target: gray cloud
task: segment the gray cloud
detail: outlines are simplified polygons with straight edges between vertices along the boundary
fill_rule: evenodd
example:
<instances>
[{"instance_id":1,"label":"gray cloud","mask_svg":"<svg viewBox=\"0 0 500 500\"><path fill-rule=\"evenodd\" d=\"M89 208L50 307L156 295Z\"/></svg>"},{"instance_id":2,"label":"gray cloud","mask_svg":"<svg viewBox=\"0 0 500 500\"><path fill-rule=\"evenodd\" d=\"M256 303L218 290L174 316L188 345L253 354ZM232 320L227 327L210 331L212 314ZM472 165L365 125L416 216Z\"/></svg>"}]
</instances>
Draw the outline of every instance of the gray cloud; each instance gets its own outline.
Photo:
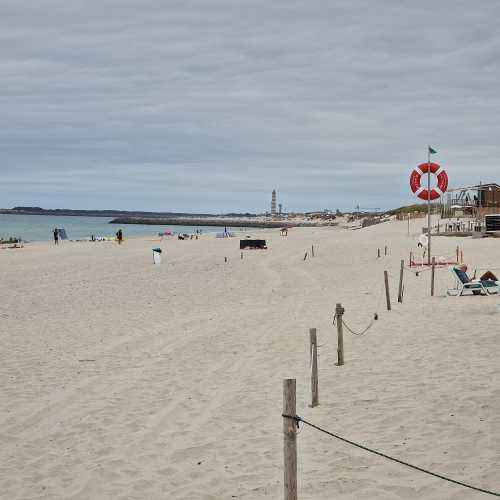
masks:
<instances>
[{"instance_id":1,"label":"gray cloud","mask_svg":"<svg viewBox=\"0 0 500 500\"><path fill-rule=\"evenodd\" d=\"M500 35L497 30L500 6L496 1L471 2L347 1L327 2L259 1L73 1L16 2L4 0L0 8L0 106L2 121L0 140L0 206L35 204L50 207L215 211L267 209L271 189L276 188L285 206L292 210L361 205L388 207L414 201L407 184L411 167L425 160L428 142L440 152L437 160L448 169L452 186L497 180L500 97L498 92Z\"/></svg>"}]
</instances>

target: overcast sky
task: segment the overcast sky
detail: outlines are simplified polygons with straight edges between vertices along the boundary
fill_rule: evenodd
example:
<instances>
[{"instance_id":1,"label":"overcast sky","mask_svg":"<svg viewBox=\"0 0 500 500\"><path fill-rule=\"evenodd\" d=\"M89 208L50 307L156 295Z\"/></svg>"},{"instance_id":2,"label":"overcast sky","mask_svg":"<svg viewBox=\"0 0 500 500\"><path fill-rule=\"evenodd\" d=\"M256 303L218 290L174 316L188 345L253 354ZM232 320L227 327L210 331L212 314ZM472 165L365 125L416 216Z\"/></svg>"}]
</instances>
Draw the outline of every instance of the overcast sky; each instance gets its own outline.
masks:
<instances>
[{"instance_id":1,"label":"overcast sky","mask_svg":"<svg viewBox=\"0 0 500 500\"><path fill-rule=\"evenodd\" d=\"M355 206L388 208L413 202L408 180L411 168L426 160L427 143L440 153L432 158L448 170L451 186L500 181L500 0L463 1L285 0L134 0L0 0L0 207L36 205L48 208L107 208L168 211L214 212L268 210L272 188L287 210L351 209Z\"/></svg>"}]
</instances>

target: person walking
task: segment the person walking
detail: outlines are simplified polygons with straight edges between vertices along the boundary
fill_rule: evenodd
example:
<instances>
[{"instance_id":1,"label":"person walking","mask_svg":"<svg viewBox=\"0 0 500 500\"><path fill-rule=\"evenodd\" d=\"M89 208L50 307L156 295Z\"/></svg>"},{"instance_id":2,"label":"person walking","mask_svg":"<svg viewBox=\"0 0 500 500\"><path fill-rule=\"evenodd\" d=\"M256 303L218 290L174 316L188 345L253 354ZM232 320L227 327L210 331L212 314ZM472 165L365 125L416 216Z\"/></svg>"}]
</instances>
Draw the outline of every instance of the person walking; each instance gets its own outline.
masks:
<instances>
[{"instance_id":1,"label":"person walking","mask_svg":"<svg viewBox=\"0 0 500 500\"><path fill-rule=\"evenodd\" d=\"M121 229L119 229L116 234L117 240L119 245L120 244L121 244L123 240L123 234Z\"/></svg>"},{"instance_id":2,"label":"person walking","mask_svg":"<svg viewBox=\"0 0 500 500\"><path fill-rule=\"evenodd\" d=\"M54 242L55 245L58 245L59 241L59 233L57 228L54 228L53 232Z\"/></svg>"}]
</instances>

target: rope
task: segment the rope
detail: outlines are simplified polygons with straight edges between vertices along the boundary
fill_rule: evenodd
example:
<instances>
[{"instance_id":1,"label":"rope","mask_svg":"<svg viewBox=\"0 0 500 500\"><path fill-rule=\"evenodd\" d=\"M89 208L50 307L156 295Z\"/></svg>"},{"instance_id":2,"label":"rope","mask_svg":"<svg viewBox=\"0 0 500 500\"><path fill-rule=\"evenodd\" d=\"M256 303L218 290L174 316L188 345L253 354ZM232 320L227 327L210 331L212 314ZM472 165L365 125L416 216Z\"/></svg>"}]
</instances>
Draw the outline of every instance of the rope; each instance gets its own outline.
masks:
<instances>
[{"instance_id":1,"label":"rope","mask_svg":"<svg viewBox=\"0 0 500 500\"><path fill-rule=\"evenodd\" d=\"M351 329L343 319L342 318L342 323L345 328L352 334L358 336L360 336L367 332L373 325L376 320L378 320L378 316L377 313L374 313L374 317L370 322L366 328L359 332L357 332Z\"/></svg>"},{"instance_id":2,"label":"rope","mask_svg":"<svg viewBox=\"0 0 500 500\"><path fill-rule=\"evenodd\" d=\"M431 270L431 267L427 266L425 267L423 266L419 267L415 266L411 267L405 266L404 269L417 275L421 273L426 272ZM437 265L436 268L437 270Z\"/></svg>"},{"instance_id":3,"label":"rope","mask_svg":"<svg viewBox=\"0 0 500 500\"><path fill-rule=\"evenodd\" d=\"M355 331L347 324L342 317L342 323L345 328L352 334L358 336L364 335L373 325L378 319L378 313L379 312L374 312L373 318L365 328L359 332ZM376 311L378 311L380 308L381 301L384 294L384 283L379 284L379 293L377 298ZM337 319L337 315L334 311L332 326L335 326ZM377 285L376 283L372 290L372 296L376 291ZM397 278L390 273L388 273L388 277L395 279ZM380 283L377 278L377 282Z\"/></svg>"},{"instance_id":4,"label":"rope","mask_svg":"<svg viewBox=\"0 0 500 500\"><path fill-rule=\"evenodd\" d=\"M378 319L378 313L374 312L373 318L366 327L362 330L358 332L354 330L347 324L342 317L342 323L345 328L352 334L358 336L364 335L373 325ZM381 302L384 290L384 285L382 284L378 298L376 309L377 311L380 307L380 302ZM335 325L337 320L337 315L335 311L332 324L333 327Z\"/></svg>"},{"instance_id":5,"label":"rope","mask_svg":"<svg viewBox=\"0 0 500 500\"><path fill-rule=\"evenodd\" d=\"M328 435L351 445L387 459L432 476L461 486L480 492L500 497L500 493L481 488L459 481L447 477L408 463L362 445L340 436L330 432L303 419L297 415L294 416L290 415L282 414L282 417L291 419L295 421L298 429L300 422Z\"/></svg>"}]
</instances>

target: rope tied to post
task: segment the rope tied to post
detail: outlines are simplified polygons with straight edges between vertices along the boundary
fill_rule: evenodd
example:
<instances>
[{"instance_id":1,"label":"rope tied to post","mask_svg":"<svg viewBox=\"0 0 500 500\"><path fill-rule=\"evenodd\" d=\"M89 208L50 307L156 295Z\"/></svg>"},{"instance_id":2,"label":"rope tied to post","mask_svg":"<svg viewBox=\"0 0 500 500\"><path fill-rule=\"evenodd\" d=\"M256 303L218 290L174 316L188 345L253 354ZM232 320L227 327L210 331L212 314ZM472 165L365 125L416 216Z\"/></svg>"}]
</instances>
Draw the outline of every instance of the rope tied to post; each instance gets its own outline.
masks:
<instances>
[{"instance_id":1,"label":"rope tied to post","mask_svg":"<svg viewBox=\"0 0 500 500\"><path fill-rule=\"evenodd\" d=\"M352 334L358 336L364 335L373 325L378 319L378 314L374 312L374 316L373 318L367 326L362 330L358 332L357 332L350 328L348 324L343 319L342 322L344 327Z\"/></svg>"},{"instance_id":2,"label":"rope tied to post","mask_svg":"<svg viewBox=\"0 0 500 500\"><path fill-rule=\"evenodd\" d=\"M375 312L372 319L366 327L362 330L358 332L354 330L347 324L343 318L342 319L342 325L352 334L358 336L364 335L373 325L378 319L378 314L379 313ZM338 317L336 312L334 312L332 326L335 326Z\"/></svg>"},{"instance_id":3,"label":"rope tied to post","mask_svg":"<svg viewBox=\"0 0 500 500\"><path fill-rule=\"evenodd\" d=\"M282 413L282 417L294 420L298 429L300 429L300 422L332 437L363 450L382 457L421 472L457 485L480 492L494 496L500 497L500 493L488 490L471 485L428 470L388 455L355 442L326 430L308 421L297 415L289 415Z\"/></svg>"},{"instance_id":4,"label":"rope tied to post","mask_svg":"<svg viewBox=\"0 0 500 500\"><path fill-rule=\"evenodd\" d=\"M362 331L357 331L350 327L343 318L344 311L342 311L342 325L352 334L356 336L360 336L365 334L374 324L379 318L378 312L377 312L380 308L382 299L384 294L384 283L374 285L372 289L371 295L375 295L375 311L372 318L366 327L361 330ZM332 326L335 326L337 319L337 312L335 309L333 316ZM388 273L391 278L394 276ZM378 293L376 292L378 287Z\"/></svg>"}]
</instances>

